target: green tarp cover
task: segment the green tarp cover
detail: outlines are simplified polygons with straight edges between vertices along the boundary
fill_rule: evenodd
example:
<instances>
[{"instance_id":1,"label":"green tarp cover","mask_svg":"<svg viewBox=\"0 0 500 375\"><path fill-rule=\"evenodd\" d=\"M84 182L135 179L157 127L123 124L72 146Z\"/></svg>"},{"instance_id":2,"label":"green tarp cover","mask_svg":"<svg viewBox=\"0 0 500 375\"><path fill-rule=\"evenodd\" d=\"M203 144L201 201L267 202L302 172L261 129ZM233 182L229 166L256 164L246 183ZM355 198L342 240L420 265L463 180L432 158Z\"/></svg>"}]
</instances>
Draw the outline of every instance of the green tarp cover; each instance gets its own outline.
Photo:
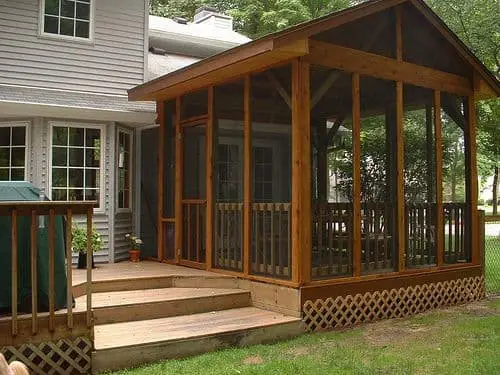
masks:
<instances>
[{"instance_id":1,"label":"green tarp cover","mask_svg":"<svg viewBox=\"0 0 500 375\"><path fill-rule=\"evenodd\" d=\"M31 218L19 216L18 222L18 293L19 311L26 312L31 310L31 267L30 246L31 240L30 236ZM0 312L11 312L11 279L12 275L11 262L11 217L0 217ZM37 246L38 311L48 311L48 281L49 277L48 236L48 217L40 216L38 219ZM65 250L63 220L62 216L57 216L55 222L55 309L66 307L66 296L67 280L65 270ZM40 191L28 182L0 182L0 201L40 201Z\"/></svg>"}]
</instances>

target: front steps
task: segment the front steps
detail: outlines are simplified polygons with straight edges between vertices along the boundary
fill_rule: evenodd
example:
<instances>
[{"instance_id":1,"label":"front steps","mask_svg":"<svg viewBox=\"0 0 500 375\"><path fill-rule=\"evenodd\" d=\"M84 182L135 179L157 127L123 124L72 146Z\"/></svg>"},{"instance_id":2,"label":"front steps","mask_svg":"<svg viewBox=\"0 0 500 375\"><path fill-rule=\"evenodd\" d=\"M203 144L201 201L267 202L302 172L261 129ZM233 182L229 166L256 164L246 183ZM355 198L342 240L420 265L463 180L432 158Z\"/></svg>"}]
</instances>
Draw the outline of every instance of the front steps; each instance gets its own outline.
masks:
<instances>
[{"instance_id":1,"label":"front steps","mask_svg":"<svg viewBox=\"0 0 500 375\"><path fill-rule=\"evenodd\" d=\"M232 346L241 346L269 342L293 337L303 332L298 318L253 307L250 291L239 288L238 280L232 277L182 276L168 276L119 280L103 280L93 283L92 305L94 314L95 350L92 355L92 372L97 373L107 370L116 370L165 359L178 358L202 353ZM86 300L83 288L75 286L76 309L85 308Z\"/></svg>"},{"instance_id":2,"label":"front steps","mask_svg":"<svg viewBox=\"0 0 500 375\"><path fill-rule=\"evenodd\" d=\"M246 307L220 311L132 322L120 323L112 325L101 325L95 327L95 351L92 358L93 373L104 370L115 370L161 360L184 357L230 347L258 344L291 338L302 333L298 318L288 317L284 315L252 307Z\"/></svg>"}]
</instances>

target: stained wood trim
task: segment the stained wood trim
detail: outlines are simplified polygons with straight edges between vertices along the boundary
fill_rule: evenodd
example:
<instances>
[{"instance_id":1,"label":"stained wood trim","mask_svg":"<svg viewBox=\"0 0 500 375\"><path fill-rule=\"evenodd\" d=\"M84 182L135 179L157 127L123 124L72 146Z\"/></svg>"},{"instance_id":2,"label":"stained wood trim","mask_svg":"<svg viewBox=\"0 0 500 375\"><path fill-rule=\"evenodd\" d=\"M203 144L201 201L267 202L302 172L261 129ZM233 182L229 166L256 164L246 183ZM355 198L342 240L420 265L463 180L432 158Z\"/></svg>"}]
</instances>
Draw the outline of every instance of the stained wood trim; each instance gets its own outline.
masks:
<instances>
[{"instance_id":1,"label":"stained wood trim","mask_svg":"<svg viewBox=\"0 0 500 375\"><path fill-rule=\"evenodd\" d=\"M403 119L404 113L403 82L399 81L396 84L396 165L397 175L396 191L397 213L396 227L397 233L398 268L399 272L405 271L406 258L405 223L406 218L405 211L405 201L404 190L405 186L404 175L404 126Z\"/></svg>"},{"instance_id":2,"label":"stained wood trim","mask_svg":"<svg viewBox=\"0 0 500 375\"><path fill-rule=\"evenodd\" d=\"M206 228L205 232L206 252L206 267L209 271L212 267L213 261L214 211L214 188L213 184L214 162L214 95L214 88L213 86L208 89L208 97L207 101L208 115L206 121L206 183Z\"/></svg>"},{"instance_id":3,"label":"stained wood trim","mask_svg":"<svg viewBox=\"0 0 500 375\"><path fill-rule=\"evenodd\" d=\"M185 259L179 259L178 263L179 265L197 269L204 270L206 269L206 263L203 263L189 260Z\"/></svg>"},{"instance_id":4,"label":"stained wood trim","mask_svg":"<svg viewBox=\"0 0 500 375\"><path fill-rule=\"evenodd\" d=\"M157 229L157 236L158 240L157 255L158 259L163 259L163 255L164 243L162 222L164 202L164 188L165 142L165 101L159 101L156 103L157 113L157 118L159 123L158 138L158 172L157 179L158 189L157 193L158 197L158 206L157 218L158 222Z\"/></svg>"},{"instance_id":5,"label":"stained wood trim","mask_svg":"<svg viewBox=\"0 0 500 375\"><path fill-rule=\"evenodd\" d=\"M472 83L467 78L421 66L362 51L339 46L319 41L311 40L309 44L310 53L306 56L302 58L309 63L360 74L395 81L402 81L417 86L441 90L462 95L469 95L472 91Z\"/></svg>"},{"instance_id":6,"label":"stained wood trim","mask_svg":"<svg viewBox=\"0 0 500 375\"><path fill-rule=\"evenodd\" d=\"M252 143L251 134L251 76L245 76L244 85L244 177L244 190L243 235L243 272L246 277L250 274L251 264L251 229L252 217L251 206L252 194L251 171L251 167L252 163L251 158Z\"/></svg>"},{"instance_id":7,"label":"stained wood trim","mask_svg":"<svg viewBox=\"0 0 500 375\"><path fill-rule=\"evenodd\" d=\"M175 156L175 217L176 221L175 230L175 242L174 256L177 263L179 262L182 245L183 209L182 205L183 191L183 142L182 127L180 122L181 110L181 97L176 97L175 132L176 151Z\"/></svg>"},{"instance_id":8,"label":"stained wood trim","mask_svg":"<svg viewBox=\"0 0 500 375\"><path fill-rule=\"evenodd\" d=\"M428 283L468 277L480 276L482 272L481 266L468 264L458 266L428 269L424 272L417 270L408 270L403 273L395 273L363 276L359 278L347 278L331 280L314 281L301 288L301 298L302 304L307 300L314 301L319 298L330 297L334 297L342 295L352 295L369 291L382 290L387 290L414 285L420 285Z\"/></svg>"},{"instance_id":9,"label":"stained wood trim","mask_svg":"<svg viewBox=\"0 0 500 375\"><path fill-rule=\"evenodd\" d=\"M436 209L437 213L436 220L436 244L437 266L439 267L444 265L444 231L443 190L443 157L442 153L443 149L441 111L441 92L436 90L434 93L434 116L435 138L435 155L436 171L435 169L436 177Z\"/></svg>"},{"instance_id":10,"label":"stained wood trim","mask_svg":"<svg viewBox=\"0 0 500 375\"><path fill-rule=\"evenodd\" d=\"M353 146L352 144L353 158L352 162L353 168L353 213L352 234L353 238L352 242L353 260L353 276L358 277L361 275L361 264L362 260L361 247L361 142L360 138L361 128L360 101L360 78L359 74L355 73L352 76L352 136Z\"/></svg>"},{"instance_id":11,"label":"stained wood trim","mask_svg":"<svg viewBox=\"0 0 500 375\"><path fill-rule=\"evenodd\" d=\"M310 93L310 65L306 62L297 59L292 62L292 230L291 236L292 246L292 282L301 284L310 281L311 277L312 247L311 239L312 235L311 220L311 164Z\"/></svg>"},{"instance_id":12,"label":"stained wood trim","mask_svg":"<svg viewBox=\"0 0 500 375\"><path fill-rule=\"evenodd\" d=\"M477 203L478 195L478 183L477 160L477 143L476 136L477 126L475 98L474 94L473 94L467 98L467 103L465 107L465 112L467 120L466 145L466 160L467 166L466 170L468 174L467 179L467 199L470 230L470 240L471 258L473 264L480 264L479 240Z\"/></svg>"},{"instance_id":13,"label":"stained wood trim","mask_svg":"<svg viewBox=\"0 0 500 375\"><path fill-rule=\"evenodd\" d=\"M140 100L165 99L222 83L227 82L254 72L264 70L275 64L282 63L298 56L302 56L308 53L308 39L292 41L286 45L276 48L271 40L267 42L267 49L253 51L252 45L248 44L246 49L240 52L239 48L232 49L230 54L219 54L213 58L209 58L163 77L159 77L159 81L153 81L129 90L129 100Z\"/></svg>"}]
</instances>

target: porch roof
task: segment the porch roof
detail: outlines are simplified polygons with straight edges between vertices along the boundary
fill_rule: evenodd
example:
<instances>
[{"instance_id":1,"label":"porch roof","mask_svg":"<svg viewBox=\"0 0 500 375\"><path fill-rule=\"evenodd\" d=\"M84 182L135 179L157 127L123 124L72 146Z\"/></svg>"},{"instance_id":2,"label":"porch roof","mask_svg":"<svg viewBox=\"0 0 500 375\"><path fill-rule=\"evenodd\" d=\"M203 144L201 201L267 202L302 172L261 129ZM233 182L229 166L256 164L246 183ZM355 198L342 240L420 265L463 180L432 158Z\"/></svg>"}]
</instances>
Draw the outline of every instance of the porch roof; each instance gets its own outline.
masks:
<instances>
[{"instance_id":1,"label":"porch roof","mask_svg":"<svg viewBox=\"0 0 500 375\"><path fill-rule=\"evenodd\" d=\"M353 7L271 34L200 61L185 68L175 71L133 88L128 91L129 100L135 101L148 100L154 101L169 99L182 94L233 79L297 57L309 54L309 47L308 38L321 32L347 24L364 17L404 3L411 3L438 31L456 50L461 57L473 68L479 78L476 94L478 98L483 99L500 96L500 83L496 78L479 60L471 51L422 0L372 0Z\"/></svg>"}]
</instances>

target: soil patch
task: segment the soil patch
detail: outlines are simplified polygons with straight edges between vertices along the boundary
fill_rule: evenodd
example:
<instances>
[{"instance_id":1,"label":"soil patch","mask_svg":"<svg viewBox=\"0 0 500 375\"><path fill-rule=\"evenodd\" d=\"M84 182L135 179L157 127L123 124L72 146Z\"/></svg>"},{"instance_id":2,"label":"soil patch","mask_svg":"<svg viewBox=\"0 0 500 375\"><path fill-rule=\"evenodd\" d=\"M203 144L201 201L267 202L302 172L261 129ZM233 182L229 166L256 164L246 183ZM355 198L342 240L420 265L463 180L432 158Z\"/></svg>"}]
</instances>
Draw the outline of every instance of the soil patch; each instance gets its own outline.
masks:
<instances>
[{"instance_id":1,"label":"soil patch","mask_svg":"<svg viewBox=\"0 0 500 375\"><path fill-rule=\"evenodd\" d=\"M248 365L256 365L263 364L264 362L263 358L261 356L257 355L253 356L251 356L246 358L243 360L243 364Z\"/></svg>"}]
</instances>

